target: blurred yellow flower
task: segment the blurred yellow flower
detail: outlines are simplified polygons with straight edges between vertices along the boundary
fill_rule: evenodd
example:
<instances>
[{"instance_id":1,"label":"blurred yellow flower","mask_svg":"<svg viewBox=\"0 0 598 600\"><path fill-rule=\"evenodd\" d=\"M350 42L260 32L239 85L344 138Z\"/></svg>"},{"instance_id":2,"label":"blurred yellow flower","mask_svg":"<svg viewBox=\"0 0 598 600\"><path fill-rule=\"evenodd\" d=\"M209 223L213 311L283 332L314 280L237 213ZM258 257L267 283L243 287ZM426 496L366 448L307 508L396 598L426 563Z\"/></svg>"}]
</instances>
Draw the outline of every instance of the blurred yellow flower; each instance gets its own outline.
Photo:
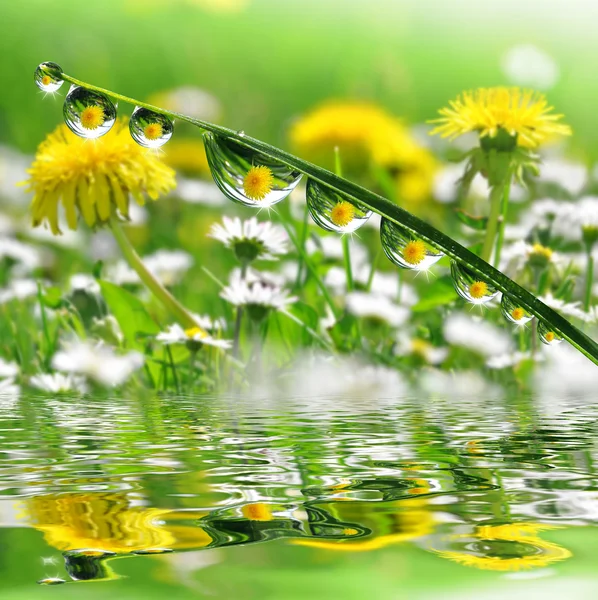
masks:
<instances>
[{"instance_id":1,"label":"blurred yellow flower","mask_svg":"<svg viewBox=\"0 0 598 600\"><path fill-rule=\"evenodd\" d=\"M564 116L552 113L553 107L549 105L543 94L528 90L523 91L519 88L493 87L464 92L451 102L449 107L442 108L439 112L442 117L429 122L438 124L436 128L430 133L453 139L469 132L477 132L482 137L495 138L500 130L517 139L517 144L524 147L533 148L544 142L553 135L571 135L571 128L567 125L557 122Z\"/></svg>"},{"instance_id":2,"label":"blurred yellow flower","mask_svg":"<svg viewBox=\"0 0 598 600\"><path fill-rule=\"evenodd\" d=\"M196 524L185 526L172 525L172 521L183 519L190 522L207 514L194 514L184 511L180 513L161 508L131 507L126 495L114 493L102 494L74 494L40 496L23 501L22 517L32 526L43 533L47 543L61 551L77 550L89 548L117 553L127 553L155 548L179 549L184 548L200 548L209 545L213 539Z\"/></svg>"},{"instance_id":3,"label":"blurred yellow flower","mask_svg":"<svg viewBox=\"0 0 598 600\"><path fill-rule=\"evenodd\" d=\"M274 518L272 514L272 507L266 503L259 502L247 504L242 507L242 514L248 519L254 521L270 521Z\"/></svg>"},{"instance_id":4,"label":"blurred yellow flower","mask_svg":"<svg viewBox=\"0 0 598 600\"><path fill-rule=\"evenodd\" d=\"M190 175L198 175L202 176L210 173L204 146L200 140L188 139L172 140L163 147L163 159L165 163L177 171Z\"/></svg>"},{"instance_id":5,"label":"blurred yellow flower","mask_svg":"<svg viewBox=\"0 0 598 600\"><path fill-rule=\"evenodd\" d=\"M541 539L537 534L543 530L557 529L559 527L530 523L519 523L515 524L477 526L474 534L467 534L451 536L452 540L459 540L463 538L486 542L485 546L492 547L492 542L499 542L495 556L489 548L485 554L475 554L469 549L461 551L435 551L441 556L460 564L484 570L505 571L514 571L545 566L571 557L573 553L558 544ZM522 556L505 555L509 552L508 546L503 545L510 542L514 543L514 549L511 554L517 550Z\"/></svg>"},{"instance_id":6,"label":"blurred yellow flower","mask_svg":"<svg viewBox=\"0 0 598 600\"><path fill-rule=\"evenodd\" d=\"M436 163L431 153L417 143L408 130L399 120L382 109L372 104L356 102L332 102L320 106L296 122L290 133L292 144L299 153L316 162L331 167L334 160L334 149L338 146L345 171L352 174L369 174L372 166L386 169L396 181L399 199L415 203L426 198L430 192Z\"/></svg>"},{"instance_id":7,"label":"blurred yellow flower","mask_svg":"<svg viewBox=\"0 0 598 600\"><path fill-rule=\"evenodd\" d=\"M153 200L175 188L174 172L160 160L157 154L148 151L140 146L131 138L126 120L119 120L105 136L93 141L83 139L74 134L64 125L60 126L41 143L29 172L31 178L26 182L34 195L31 211L34 228L47 221L53 234L60 234L59 219L59 202L63 205L68 226L74 231L77 227L79 213L90 227L107 223L118 212L127 218L129 213L129 195L133 196L138 204L143 205L145 193Z\"/></svg>"}]
</instances>

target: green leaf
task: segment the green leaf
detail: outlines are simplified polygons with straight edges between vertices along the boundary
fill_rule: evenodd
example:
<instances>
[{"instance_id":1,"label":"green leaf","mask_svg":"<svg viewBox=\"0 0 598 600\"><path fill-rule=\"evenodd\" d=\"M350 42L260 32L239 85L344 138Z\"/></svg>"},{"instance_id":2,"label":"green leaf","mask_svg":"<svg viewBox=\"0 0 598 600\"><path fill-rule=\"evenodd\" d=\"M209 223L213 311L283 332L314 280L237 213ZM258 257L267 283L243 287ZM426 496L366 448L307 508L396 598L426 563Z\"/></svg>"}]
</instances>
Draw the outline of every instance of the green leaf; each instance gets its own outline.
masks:
<instances>
[{"instance_id":1,"label":"green leaf","mask_svg":"<svg viewBox=\"0 0 598 600\"><path fill-rule=\"evenodd\" d=\"M455 209L455 213L458 219L467 226L475 230L481 231L485 231L487 226L488 218L486 217L476 217L468 213L462 209Z\"/></svg>"},{"instance_id":2,"label":"green leaf","mask_svg":"<svg viewBox=\"0 0 598 600\"><path fill-rule=\"evenodd\" d=\"M431 283L427 289L424 297L419 300L415 305L411 307L413 312L424 312L432 309L438 306L446 305L455 301L458 297L451 280L450 276L446 276L438 279Z\"/></svg>"}]
</instances>

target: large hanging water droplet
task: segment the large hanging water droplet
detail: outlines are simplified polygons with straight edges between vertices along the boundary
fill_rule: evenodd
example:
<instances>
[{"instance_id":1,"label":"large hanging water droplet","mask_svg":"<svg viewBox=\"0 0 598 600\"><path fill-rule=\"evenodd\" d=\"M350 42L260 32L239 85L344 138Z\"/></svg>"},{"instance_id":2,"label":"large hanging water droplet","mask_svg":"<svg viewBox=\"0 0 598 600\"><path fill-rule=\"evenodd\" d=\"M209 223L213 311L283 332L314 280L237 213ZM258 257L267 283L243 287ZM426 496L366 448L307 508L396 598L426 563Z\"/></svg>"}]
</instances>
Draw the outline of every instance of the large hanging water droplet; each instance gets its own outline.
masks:
<instances>
[{"instance_id":1,"label":"large hanging water droplet","mask_svg":"<svg viewBox=\"0 0 598 600\"><path fill-rule=\"evenodd\" d=\"M172 120L166 116L152 111L142 107L136 107L130 119L129 126L131 135L136 142L142 146L149 148L157 148L165 144L173 136L174 126Z\"/></svg>"},{"instance_id":2,"label":"large hanging water droplet","mask_svg":"<svg viewBox=\"0 0 598 600\"><path fill-rule=\"evenodd\" d=\"M269 207L283 200L290 194L300 181L302 174L275 160L264 154L255 151L240 144L234 140L209 133L204 133L204 140L207 159L215 182L221 191L229 198L246 206L265 208Z\"/></svg>"},{"instance_id":3,"label":"large hanging water droplet","mask_svg":"<svg viewBox=\"0 0 598 600\"><path fill-rule=\"evenodd\" d=\"M51 62L44 62L37 67L34 74L34 80L39 89L47 93L51 93L55 92L63 85L64 81L61 76L62 70L58 64Z\"/></svg>"},{"instance_id":4,"label":"large hanging water droplet","mask_svg":"<svg viewBox=\"0 0 598 600\"><path fill-rule=\"evenodd\" d=\"M419 238L403 227L387 219L383 218L381 219L380 233L381 243L385 253L392 262L400 267L414 270L423 271L427 270L444 256L444 254Z\"/></svg>"},{"instance_id":5,"label":"large hanging water droplet","mask_svg":"<svg viewBox=\"0 0 598 600\"><path fill-rule=\"evenodd\" d=\"M340 233L352 233L366 223L372 212L352 199L351 200L335 191L312 180L308 180L306 194L306 200L311 215L314 221L325 230Z\"/></svg>"},{"instance_id":6,"label":"large hanging water droplet","mask_svg":"<svg viewBox=\"0 0 598 600\"><path fill-rule=\"evenodd\" d=\"M538 321L538 335L541 341L545 344L551 346L557 345L563 341L563 337L553 330L550 325L543 321Z\"/></svg>"},{"instance_id":7,"label":"large hanging water droplet","mask_svg":"<svg viewBox=\"0 0 598 600\"><path fill-rule=\"evenodd\" d=\"M115 123L116 117L116 109L113 103L106 95L78 86L72 86L65 99L63 113L66 124L75 134L88 139L96 139L107 133Z\"/></svg>"},{"instance_id":8,"label":"large hanging water droplet","mask_svg":"<svg viewBox=\"0 0 598 600\"><path fill-rule=\"evenodd\" d=\"M460 296L467 301L474 304L485 304L496 297L499 292L489 283L467 268L459 264L455 261L451 261L451 273L455 289Z\"/></svg>"},{"instance_id":9,"label":"large hanging water droplet","mask_svg":"<svg viewBox=\"0 0 598 600\"><path fill-rule=\"evenodd\" d=\"M503 294L501 301L501 310L505 318L510 322L518 326L524 325L532 320L533 316L525 309L507 295Z\"/></svg>"}]
</instances>

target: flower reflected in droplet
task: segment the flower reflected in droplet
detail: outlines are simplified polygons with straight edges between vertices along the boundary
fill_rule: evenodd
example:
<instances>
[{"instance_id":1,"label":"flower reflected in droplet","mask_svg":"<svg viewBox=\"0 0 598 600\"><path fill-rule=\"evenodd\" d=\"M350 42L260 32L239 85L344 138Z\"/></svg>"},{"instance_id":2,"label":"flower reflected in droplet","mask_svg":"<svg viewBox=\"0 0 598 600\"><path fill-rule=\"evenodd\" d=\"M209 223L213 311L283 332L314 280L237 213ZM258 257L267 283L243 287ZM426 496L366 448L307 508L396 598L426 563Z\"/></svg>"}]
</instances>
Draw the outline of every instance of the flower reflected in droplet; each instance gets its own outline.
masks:
<instances>
[{"instance_id":1,"label":"flower reflected in droplet","mask_svg":"<svg viewBox=\"0 0 598 600\"><path fill-rule=\"evenodd\" d=\"M273 188L274 182L274 178L271 170L265 166L253 166L247 173L243 181L243 188L247 196L254 200L263 200Z\"/></svg>"}]
</instances>

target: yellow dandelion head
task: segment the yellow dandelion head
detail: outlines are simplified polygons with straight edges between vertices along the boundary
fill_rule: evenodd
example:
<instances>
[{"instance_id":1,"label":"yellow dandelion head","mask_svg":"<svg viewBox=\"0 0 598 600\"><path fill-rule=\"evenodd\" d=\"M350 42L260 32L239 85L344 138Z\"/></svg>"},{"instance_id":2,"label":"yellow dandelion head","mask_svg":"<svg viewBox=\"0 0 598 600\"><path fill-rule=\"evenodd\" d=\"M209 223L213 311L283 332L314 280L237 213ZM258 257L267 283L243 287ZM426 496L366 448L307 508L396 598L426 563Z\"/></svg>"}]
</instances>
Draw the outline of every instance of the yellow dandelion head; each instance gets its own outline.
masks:
<instances>
[{"instance_id":1,"label":"yellow dandelion head","mask_svg":"<svg viewBox=\"0 0 598 600\"><path fill-rule=\"evenodd\" d=\"M525 317L525 313L526 314L524 309L520 307L516 307L510 313L512 318L516 321L518 321Z\"/></svg>"},{"instance_id":2,"label":"yellow dandelion head","mask_svg":"<svg viewBox=\"0 0 598 600\"><path fill-rule=\"evenodd\" d=\"M564 116L553 112L553 107L549 105L544 95L538 92L518 88L494 87L492 88L481 88L463 93L438 112L442 117L431 121L437 125L430 133L453 139L469 132L477 132L481 138L495 138L501 131L516 139L516 144L533 149L554 135L571 135L570 126L557 122Z\"/></svg>"},{"instance_id":3,"label":"yellow dandelion head","mask_svg":"<svg viewBox=\"0 0 598 600\"><path fill-rule=\"evenodd\" d=\"M59 203L63 204L68 227L76 230L80 214L89 227L105 224L118 213L126 217L129 213L129 197L133 196L138 204L144 204L146 194L153 200L175 188L174 171L164 164L158 156L147 152L131 138L126 120L118 120L108 134L92 142L83 139L71 132L66 125L61 125L40 144L29 172L28 187L34 194L31 210L33 225L37 226L47 222L54 234L60 234L58 215Z\"/></svg>"},{"instance_id":4,"label":"yellow dandelion head","mask_svg":"<svg viewBox=\"0 0 598 600\"><path fill-rule=\"evenodd\" d=\"M554 341L556 337L555 333L553 331L549 331L544 333L544 337L546 341L550 343Z\"/></svg>"},{"instance_id":5,"label":"yellow dandelion head","mask_svg":"<svg viewBox=\"0 0 598 600\"><path fill-rule=\"evenodd\" d=\"M469 293L472 298L476 299L480 299L488 294L488 287L486 283L482 281L474 281L469 287Z\"/></svg>"},{"instance_id":6,"label":"yellow dandelion head","mask_svg":"<svg viewBox=\"0 0 598 600\"><path fill-rule=\"evenodd\" d=\"M254 521L272 521L274 518L272 514L272 509L270 505L265 503L258 502L256 503L247 504L242 507L242 514L248 519Z\"/></svg>"},{"instance_id":7,"label":"yellow dandelion head","mask_svg":"<svg viewBox=\"0 0 598 600\"><path fill-rule=\"evenodd\" d=\"M201 328L197 326L189 328L185 330L185 333L186 337L190 339L194 339L198 337L202 339L206 337L207 337L207 332L205 331Z\"/></svg>"},{"instance_id":8,"label":"yellow dandelion head","mask_svg":"<svg viewBox=\"0 0 598 600\"><path fill-rule=\"evenodd\" d=\"M48 75L47 74L42 77L41 82L44 86L47 86L51 84L52 82L52 78Z\"/></svg>"},{"instance_id":9,"label":"yellow dandelion head","mask_svg":"<svg viewBox=\"0 0 598 600\"><path fill-rule=\"evenodd\" d=\"M412 354L416 355L422 358L426 359L431 347L430 343L420 338L414 338L411 342L411 350Z\"/></svg>"},{"instance_id":10,"label":"yellow dandelion head","mask_svg":"<svg viewBox=\"0 0 598 600\"><path fill-rule=\"evenodd\" d=\"M330 218L333 223L339 227L345 227L351 223L355 217L356 213L355 206L349 202L345 201L340 201L331 209Z\"/></svg>"},{"instance_id":11,"label":"yellow dandelion head","mask_svg":"<svg viewBox=\"0 0 598 600\"><path fill-rule=\"evenodd\" d=\"M155 123L150 123L146 125L143 129L144 135L148 140L156 140L162 137L163 133L163 128L160 123L154 122Z\"/></svg>"},{"instance_id":12,"label":"yellow dandelion head","mask_svg":"<svg viewBox=\"0 0 598 600\"><path fill-rule=\"evenodd\" d=\"M201 141L193 139L172 139L163 147L161 155L165 163L176 170L193 175L208 175L210 171L205 151L205 147Z\"/></svg>"},{"instance_id":13,"label":"yellow dandelion head","mask_svg":"<svg viewBox=\"0 0 598 600\"><path fill-rule=\"evenodd\" d=\"M273 187L274 183L274 179L272 171L266 166L253 166L247 173L243 181L243 188L247 197L254 200L262 200L269 194Z\"/></svg>"},{"instance_id":14,"label":"yellow dandelion head","mask_svg":"<svg viewBox=\"0 0 598 600\"><path fill-rule=\"evenodd\" d=\"M89 105L83 109L80 115L81 125L84 128L88 130L95 130L105 122L105 114L103 108L97 105Z\"/></svg>"},{"instance_id":15,"label":"yellow dandelion head","mask_svg":"<svg viewBox=\"0 0 598 600\"><path fill-rule=\"evenodd\" d=\"M426 256L426 247L423 241L419 240L412 240L406 244L403 250L402 255L404 260L409 264L414 266L419 264L423 261Z\"/></svg>"}]
</instances>

